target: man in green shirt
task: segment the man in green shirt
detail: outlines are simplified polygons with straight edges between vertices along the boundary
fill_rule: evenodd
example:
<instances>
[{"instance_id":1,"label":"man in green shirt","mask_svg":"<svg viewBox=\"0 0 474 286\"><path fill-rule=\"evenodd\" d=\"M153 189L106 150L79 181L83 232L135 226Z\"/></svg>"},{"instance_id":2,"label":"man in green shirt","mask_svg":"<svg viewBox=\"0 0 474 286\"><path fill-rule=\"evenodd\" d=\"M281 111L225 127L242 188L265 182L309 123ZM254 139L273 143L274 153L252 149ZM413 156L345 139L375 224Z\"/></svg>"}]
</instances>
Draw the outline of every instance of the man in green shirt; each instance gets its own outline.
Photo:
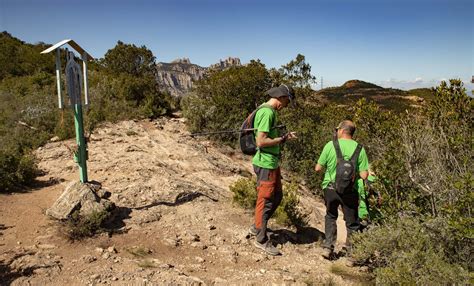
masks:
<instances>
[{"instance_id":1,"label":"man in green shirt","mask_svg":"<svg viewBox=\"0 0 474 286\"><path fill-rule=\"evenodd\" d=\"M347 229L346 247L350 246L349 236L354 232L359 230L358 206L358 199L357 184L353 184L349 190L341 194L337 192L335 188L337 156L333 140L327 143L323 149L315 168L316 172L321 172L325 167L326 169L322 185L326 207L325 226L325 240L323 244L323 256L328 259L332 258L337 235L337 227L336 222L338 215L338 208L341 204ZM355 131L355 126L353 122L349 120L345 120L340 123L336 130L337 134L337 138L341 151L344 160L350 160L358 145L352 138ZM368 159L364 148L362 148L356 161L355 167L356 181L359 177L364 180L368 177Z\"/></svg>"},{"instance_id":2,"label":"man in green shirt","mask_svg":"<svg viewBox=\"0 0 474 286\"><path fill-rule=\"evenodd\" d=\"M272 245L267 235L267 225L269 220L281 202L283 196L279 163L280 155L280 145L286 141L296 138L295 132L290 132L283 136L279 137L275 127L277 122L277 112L286 107L295 99L293 90L284 84L266 91L271 98L259 108L255 115L254 124L254 128L256 128L256 144L258 148L257 152L253 158L252 162L257 178L257 198L255 210L255 224L250 227L249 232L256 236L255 246L263 250L270 255L279 255L280 251Z\"/></svg>"}]
</instances>

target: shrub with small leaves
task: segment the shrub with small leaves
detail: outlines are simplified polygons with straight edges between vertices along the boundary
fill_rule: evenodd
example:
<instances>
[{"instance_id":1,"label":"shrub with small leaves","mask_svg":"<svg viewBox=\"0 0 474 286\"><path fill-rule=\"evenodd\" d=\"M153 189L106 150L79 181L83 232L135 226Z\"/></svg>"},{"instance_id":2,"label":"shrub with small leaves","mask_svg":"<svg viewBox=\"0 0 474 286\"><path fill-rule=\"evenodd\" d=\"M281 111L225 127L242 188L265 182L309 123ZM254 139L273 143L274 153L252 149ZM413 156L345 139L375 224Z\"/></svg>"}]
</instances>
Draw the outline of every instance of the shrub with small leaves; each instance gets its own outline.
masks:
<instances>
[{"instance_id":1,"label":"shrub with small leaves","mask_svg":"<svg viewBox=\"0 0 474 286\"><path fill-rule=\"evenodd\" d=\"M297 226L305 226L307 223L307 215L302 213L298 206L299 202L299 198L297 193L298 185L294 183L289 184L284 184L283 198L273 217L277 222L278 224L290 226L294 225ZM242 207L250 210L255 208L256 200L257 198L256 183L255 179L249 179L243 178L238 180L230 186L230 190L234 193L233 198L233 202Z\"/></svg>"},{"instance_id":2,"label":"shrub with small leaves","mask_svg":"<svg viewBox=\"0 0 474 286\"><path fill-rule=\"evenodd\" d=\"M74 240L78 240L94 236L94 235L103 231L103 225L108 218L110 217L110 213L105 210L100 212L94 212L89 215L85 216L81 216L78 211L74 212L66 223L67 235L69 239Z\"/></svg>"}]
</instances>

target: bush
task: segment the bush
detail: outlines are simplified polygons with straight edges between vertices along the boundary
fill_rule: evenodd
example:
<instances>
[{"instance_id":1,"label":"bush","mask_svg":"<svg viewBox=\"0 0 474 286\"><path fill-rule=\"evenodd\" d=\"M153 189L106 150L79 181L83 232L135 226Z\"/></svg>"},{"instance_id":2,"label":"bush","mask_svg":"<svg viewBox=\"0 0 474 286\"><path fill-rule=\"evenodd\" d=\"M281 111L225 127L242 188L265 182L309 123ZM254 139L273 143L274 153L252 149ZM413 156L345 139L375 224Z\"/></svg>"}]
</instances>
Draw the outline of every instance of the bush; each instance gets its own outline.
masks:
<instances>
[{"instance_id":1,"label":"bush","mask_svg":"<svg viewBox=\"0 0 474 286\"><path fill-rule=\"evenodd\" d=\"M22 185L26 185L31 184L38 173L37 165L33 156L28 154L21 154L13 152L9 152L0 150L0 192L9 192L18 189Z\"/></svg>"},{"instance_id":2,"label":"bush","mask_svg":"<svg viewBox=\"0 0 474 286\"><path fill-rule=\"evenodd\" d=\"M264 65L259 62L253 61L246 66L234 67L221 71L215 71L210 74L204 79L196 83L197 86L194 92L182 99L181 104L183 111L183 116L187 118L188 127L191 132L202 132L224 130L232 130L239 129L244 119L260 104L264 101L263 94L271 85L270 76ZM227 143L235 143L238 137L237 133L233 134L217 135L211 138Z\"/></svg>"},{"instance_id":3,"label":"bush","mask_svg":"<svg viewBox=\"0 0 474 286\"><path fill-rule=\"evenodd\" d=\"M110 212L105 210L100 212L94 212L87 216L81 216L78 211L75 211L67 221L66 224L66 234L69 239L74 240L80 240L85 238L94 236L94 235L103 231L104 230L103 226L106 221L110 216Z\"/></svg>"},{"instance_id":4,"label":"bush","mask_svg":"<svg viewBox=\"0 0 474 286\"><path fill-rule=\"evenodd\" d=\"M299 199L297 192L298 188L297 184L291 183L293 184L284 184L283 198L273 217L278 224L290 226L305 226L307 223L307 215L302 213L298 207ZM249 179L243 178L238 180L230 186L230 190L233 194L233 202L245 209L253 210L255 207L257 196L255 179Z\"/></svg>"},{"instance_id":5,"label":"bush","mask_svg":"<svg viewBox=\"0 0 474 286\"><path fill-rule=\"evenodd\" d=\"M256 204L257 195L256 188L256 182L255 178L251 179L241 178L235 182L229 187L231 192L233 193L233 202L238 205L246 209L253 209Z\"/></svg>"},{"instance_id":6,"label":"bush","mask_svg":"<svg viewBox=\"0 0 474 286\"><path fill-rule=\"evenodd\" d=\"M302 213L299 207L298 208L299 203L298 186L295 182L290 184L284 184L284 189L282 202L275 212L274 216L277 223L284 225L291 226L306 226L308 221L307 214Z\"/></svg>"},{"instance_id":7,"label":"bush","mask_svg":"<svg viewBox=\"0 0 474 286\"><path fill-rule=\"evenodd\" d=\"M405 217L407 218L394 219L381 226L374 227L370 231L354 235L354 257L361 262L369 264L375 272L377 284L386 285L434 285L465 284L469 283L469 274L465 266L450 260L449 244L455 243L452 236L444 234L449 228L445 220L437 219L431 219L424 222L418 219ZM463 256L469 256L469 249L463 249Z\"/></svg>"}]
</instances>

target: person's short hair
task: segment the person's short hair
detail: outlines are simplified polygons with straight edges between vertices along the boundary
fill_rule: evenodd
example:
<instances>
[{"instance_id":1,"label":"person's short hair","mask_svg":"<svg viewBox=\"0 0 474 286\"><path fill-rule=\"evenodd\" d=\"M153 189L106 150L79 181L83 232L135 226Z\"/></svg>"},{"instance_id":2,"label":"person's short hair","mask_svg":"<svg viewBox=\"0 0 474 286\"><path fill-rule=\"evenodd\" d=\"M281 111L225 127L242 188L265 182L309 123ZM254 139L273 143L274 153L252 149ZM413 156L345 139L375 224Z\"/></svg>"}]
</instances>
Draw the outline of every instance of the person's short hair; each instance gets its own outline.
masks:
<instances>
[{"instance_id":1,"label":"person's short hair","mask_svg":"<svg viewBox=\"0 0 474 286\"><path fill-rule=\"evenodd\" d=\"M356 129L355 125L352 121L348 120L343 120L345 121L340 122L336 129L342 129L344 134L345 133L348 134L352 136L354 135Z\"/></svg>"}]
</instances>

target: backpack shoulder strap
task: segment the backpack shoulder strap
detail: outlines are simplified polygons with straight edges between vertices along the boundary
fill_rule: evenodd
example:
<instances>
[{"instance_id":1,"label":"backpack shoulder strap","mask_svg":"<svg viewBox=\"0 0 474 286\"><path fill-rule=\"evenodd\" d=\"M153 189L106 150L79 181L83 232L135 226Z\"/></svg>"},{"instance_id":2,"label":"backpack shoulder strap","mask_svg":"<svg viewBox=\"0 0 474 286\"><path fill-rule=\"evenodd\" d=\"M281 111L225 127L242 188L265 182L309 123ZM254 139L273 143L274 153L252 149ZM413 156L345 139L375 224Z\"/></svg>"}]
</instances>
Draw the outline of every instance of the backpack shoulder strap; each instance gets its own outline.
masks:
<instances>
[{"instance_id":1,"label":"backpack shoulder strap","mask_svg":"<svg viewBox=\"0 0 474 286\"><path fill-rule=\"evenodd\" d=\"M343 157L340 147L338 140L335 138L334 140L333 138L333 143L336 153L337 161L342 160L343 160Z\"/></svg>"},{"instance_id":2,"label":"backpack shoulder strap","mask_svg":"<svg viewBox=\"0 0 474 286\"><path fill-rule=\"evenodd\" d=\"M355 164L358 159L358 158L363 147L361 144L358 144L350 160L351 161Z\"/></svg>"}]
</instances>

